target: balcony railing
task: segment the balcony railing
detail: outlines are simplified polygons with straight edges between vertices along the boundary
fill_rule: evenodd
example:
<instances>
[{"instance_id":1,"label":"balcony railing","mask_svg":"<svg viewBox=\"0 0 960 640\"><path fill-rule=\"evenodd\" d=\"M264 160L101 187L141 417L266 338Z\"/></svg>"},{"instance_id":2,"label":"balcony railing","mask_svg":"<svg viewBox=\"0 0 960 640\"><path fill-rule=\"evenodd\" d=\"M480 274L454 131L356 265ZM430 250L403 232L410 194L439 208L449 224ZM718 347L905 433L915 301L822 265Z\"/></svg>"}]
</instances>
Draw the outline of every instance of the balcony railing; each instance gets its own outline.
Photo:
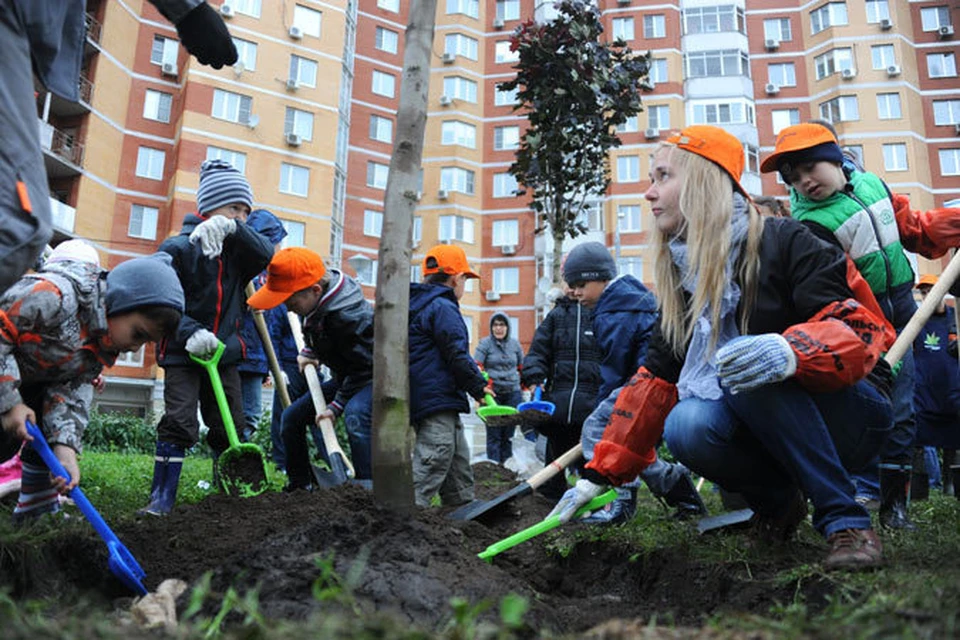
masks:
<instances>
[{"instance_id":1,"label":"balcony railing","mask_svg":"<svg viewBox=\"0 0 960 640\"><path fill-rule=\"evenodd\" d=\"M79 78L79 97L81 102L87 105L92 105L92 97L94 86L90 80L81 74Z\"/></svg>"},{"instance_id":2,"label":"balcony railing","mask_svg":"<svg viewBox=\"0 0 960 640\"><path fill-rule=\"evenodd\" d=\"M39 121L41 144L44 150L77 167L81 167L83 162L83 145L75 140L75 136L61 131L46 122Z\"/></svg>"},{"instance_id":3,"label":"balcony railing","mask_svg":"<svg viewBox=\"0 0 960 640\"><path fill-rule=\"evenodd\" d=\"M85 14L86 32L87 38L92 42L99 45L100 43L102 32L102 25L89 13Z\"/></svg>"},{"instance_id":4,"label":"balcony railing","mask_svg":"<svg viewBox=\"0 0 960 640\"><path fill-rule=\"evenodd\" d=\"M52 197L50 199L51 219L54 227L68 234L73 234L76 217L76 209Z\"/></svg>"}]
</instances>

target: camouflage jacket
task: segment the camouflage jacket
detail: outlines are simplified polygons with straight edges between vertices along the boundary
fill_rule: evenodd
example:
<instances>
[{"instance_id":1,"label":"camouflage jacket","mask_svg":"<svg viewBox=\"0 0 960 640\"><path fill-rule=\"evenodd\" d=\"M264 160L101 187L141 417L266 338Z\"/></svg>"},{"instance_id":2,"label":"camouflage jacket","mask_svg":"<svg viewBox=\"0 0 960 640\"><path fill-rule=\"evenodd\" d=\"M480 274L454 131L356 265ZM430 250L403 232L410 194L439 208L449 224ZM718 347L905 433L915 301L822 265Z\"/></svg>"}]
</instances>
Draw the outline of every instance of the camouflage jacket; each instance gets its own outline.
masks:
<instances>
[{"instance_id":1,"label":"camouflage jacket","mask_svg":"<svg viewBox=\"0 0 960 640\"><path fill-rule=\"evenodd\" d=\"M53 263L39 273L26 275L0 296L0 413L4 413L22 401L20 386L42 385L44 389L42 416L38 415L40 426L51 444L65 444L80 452L82 435L87 425L93 394L91 382L105 367L113 364L118 354L101 346L100 339L107 331L105 296L105 272L92 264L70 261Z\"/></svg>"}]
</instances>

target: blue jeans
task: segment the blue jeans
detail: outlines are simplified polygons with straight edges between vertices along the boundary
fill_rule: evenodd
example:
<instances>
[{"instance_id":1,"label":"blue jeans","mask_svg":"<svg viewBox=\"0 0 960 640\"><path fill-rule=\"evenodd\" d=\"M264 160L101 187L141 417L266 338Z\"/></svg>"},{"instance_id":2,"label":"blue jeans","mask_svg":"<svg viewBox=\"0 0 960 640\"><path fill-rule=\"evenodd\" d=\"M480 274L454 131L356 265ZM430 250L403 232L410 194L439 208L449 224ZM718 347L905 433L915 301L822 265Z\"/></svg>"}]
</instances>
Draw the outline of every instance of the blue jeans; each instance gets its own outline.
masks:
<instances>
[{"instance_id":1,"label":"blue jeans","mask_svg":"<svg viewBox=\"0 0 960 640\"><path fill-rule=\"evenodd\" d=\"M871 528L870 515L855 500L854 484L846 469L860 469L874 458L892 427L890 402L865 381L838 392L817 394L806 391L796 381L788 381L712 401L685 399L673 408L666 421L664 434L669 448L677 458L692 470L730 491L741 493L753 509L762 515L777 517L783 514L799 487L814 505L813 525L825 538L840 530Z\"/></svg>"},{"instance_id":2,"label":"blue jeans","mask_svg":"<svg viewBox=\"0 0 960 640\"><path fill-rule=\"evenodd\" d=\"M286 450L283 442L281 417L284 411L275 380L275 391L273 401L271 419L271 427L272 459L279 469L286 469ZM292 402L308 393L306 379L300 371L296 362L280 362L281 368L287 377L287 392ZM315 433L315 441L320 442L317 438Z\"/></svg>"},{"instance_id":3,"label":"blue jeans","mask_svg":"<svg viewBox=\"0 0 960 640\"><path fill-rule=\"evenodd\" d=\"M246 428L252 431L256 430L262 411L262 389L265 376L262 374L254 372L246 372L240 371L241 385L241 395ZM243 439L244 426L238 425L238 435Z\"/></svg>"},{"instance_id":4,"label":"blue jeans","mask_svg":"<svg viewBox=\"0 0 960 640\"><path fill-rule=\"evenodd\" d=\"M512 444L511 439L516 429L516 425L506 427L496 427L486 426L486 453L489 460L501 464L512 456ZM497 404L503 406L517 407L522 401L522 392L518 389L511 392L497 392L496 399Z\"/></svg>"}]
</instances>

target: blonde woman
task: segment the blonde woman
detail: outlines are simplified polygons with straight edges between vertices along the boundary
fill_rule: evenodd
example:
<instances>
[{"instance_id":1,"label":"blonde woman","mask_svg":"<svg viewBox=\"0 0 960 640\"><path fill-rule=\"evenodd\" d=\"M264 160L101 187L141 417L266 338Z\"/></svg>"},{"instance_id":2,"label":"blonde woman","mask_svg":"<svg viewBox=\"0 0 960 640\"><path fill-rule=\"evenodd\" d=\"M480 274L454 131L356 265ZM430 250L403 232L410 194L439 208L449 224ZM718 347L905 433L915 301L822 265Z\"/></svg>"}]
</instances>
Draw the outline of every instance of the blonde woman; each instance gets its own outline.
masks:
<instances>
[{"instance_id":1,"label":"blonde woman","mask_svg":"<svg viewBox=\"0 0 960 640\"><path fill-rule=\"evenodd\" d=\"M583 477L553 509L564 520L608 485L628 482L653 461L661 435L679 462L728 490L741 493L755 512L753 534L762 542L788 541L807 514L807 497L814 506L813 525L831 543L826 568L875 566L882 562L882 548L865 509L854 500L854 487L847 470L863 466L875 455L891 426L890 370L880 357L894 335L876 306L842 252L815 237L799 223L786 218L761 218L738 181L745 165L741 142L715 126L690 126L660 145L653 156L647 198L656 222L655 284L660 296L660 320L649 345L645 363L622 391Z\"/></svg>"}]
</instances>

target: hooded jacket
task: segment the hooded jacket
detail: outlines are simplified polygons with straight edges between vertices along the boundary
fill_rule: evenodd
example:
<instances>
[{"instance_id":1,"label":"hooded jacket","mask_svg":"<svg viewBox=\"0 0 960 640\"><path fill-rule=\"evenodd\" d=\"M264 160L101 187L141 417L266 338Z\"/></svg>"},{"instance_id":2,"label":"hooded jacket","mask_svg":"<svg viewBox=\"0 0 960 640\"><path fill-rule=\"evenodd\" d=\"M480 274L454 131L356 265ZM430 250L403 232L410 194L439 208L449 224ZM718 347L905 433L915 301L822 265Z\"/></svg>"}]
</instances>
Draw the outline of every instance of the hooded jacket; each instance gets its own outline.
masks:
<instances>
[{"instance_id":1,"label":"hooded jacket","mask_svg":"<svg viewBox=\"0 0 960 640\"><path fill-rule=\"evenodd\" d=\"M474 354L474 358L483 368L493 381L495 394L509 394L520 391L520 369L522 365L524 355L522 347L518 341L510 336L510 325L508 315L498 312L491 317L490 324L490 336L483 338L479 343ZM507 325L507 331L503 339L497 339L493 334L493 323L499 320Z\"/></svg>"},{"instance_id":2,"label":"hooded jacket","mask_svg":"<svg viewBox=\"0 0 960 640\"><path fill-rule=\"evenodd\" d=\"M432 414L442 411L470 412L470 406L464 391L479 401L484 398L485 381L476 363L470 355L468 335L455 293L450 287L435 284L412 283L410 289L409 332L410 421L415 424Z\"/></svg>"},{"instance_id":3,"label":"hooded jacket","mask_svg":"<svg viewBox=\"0 0 960 640\"><path fill-rule=\"evenodd\" d=\"M170 254L185 294L185 311L175 337L160 341L157 346L157 361L162 366L192 365L185 348L186 341L197 330L206 329L214 333L226 347L220 363L227 365L234 364L244 357L246 346L239 334L246 298L244 289L247 283L265 268L273 254L273 247L268 239L239 220L236 224L236 230L224 240L222 253L218 257L211 259L205 257L199 245L190 242L189 235L205 219L193 213L186 215L180 234L167 239L160 245L159 250Z\"/></svg>"},{"instance_id":4,"label":"hooded jacket","mask_svg":"<svg viewBox=\"0 0 960 640\"><path fill-rule=\"evenodd\" d=\"M263 343L263 339L257 329L253 314L249 308L245 308L240 331L240 338L245 347L245 356L238 366L238 371L259 374L265 376L269 371L269 363ZM247 224L256 231L267 238L274 247L278 244L288 235L281 221L268 211L263 209L259 209L252 212L247 219ZM265 271L259 274L252 280L255 290L259 290L266 282L267 275ZM266 314L264 314L264 323L269 327Z\"/></svg>"},{"instance_id":5,"label":"hooded jacket","mask_svg":"<svg viewBox=\"0 0 960 640\"><path fill-rule=\"evenodd\" d=\"M948 343L956 338L955 309L946 306L945 312L933 314L913 342L916 382L914 396L914 405L918 420L918 444L929 444L919 439L920 434L926 432L925 425L934 425L953 432L953 441L960 440L957 426L960 419L960 368L956 357L948 355Z\"/></svg>"}]
</instances>

